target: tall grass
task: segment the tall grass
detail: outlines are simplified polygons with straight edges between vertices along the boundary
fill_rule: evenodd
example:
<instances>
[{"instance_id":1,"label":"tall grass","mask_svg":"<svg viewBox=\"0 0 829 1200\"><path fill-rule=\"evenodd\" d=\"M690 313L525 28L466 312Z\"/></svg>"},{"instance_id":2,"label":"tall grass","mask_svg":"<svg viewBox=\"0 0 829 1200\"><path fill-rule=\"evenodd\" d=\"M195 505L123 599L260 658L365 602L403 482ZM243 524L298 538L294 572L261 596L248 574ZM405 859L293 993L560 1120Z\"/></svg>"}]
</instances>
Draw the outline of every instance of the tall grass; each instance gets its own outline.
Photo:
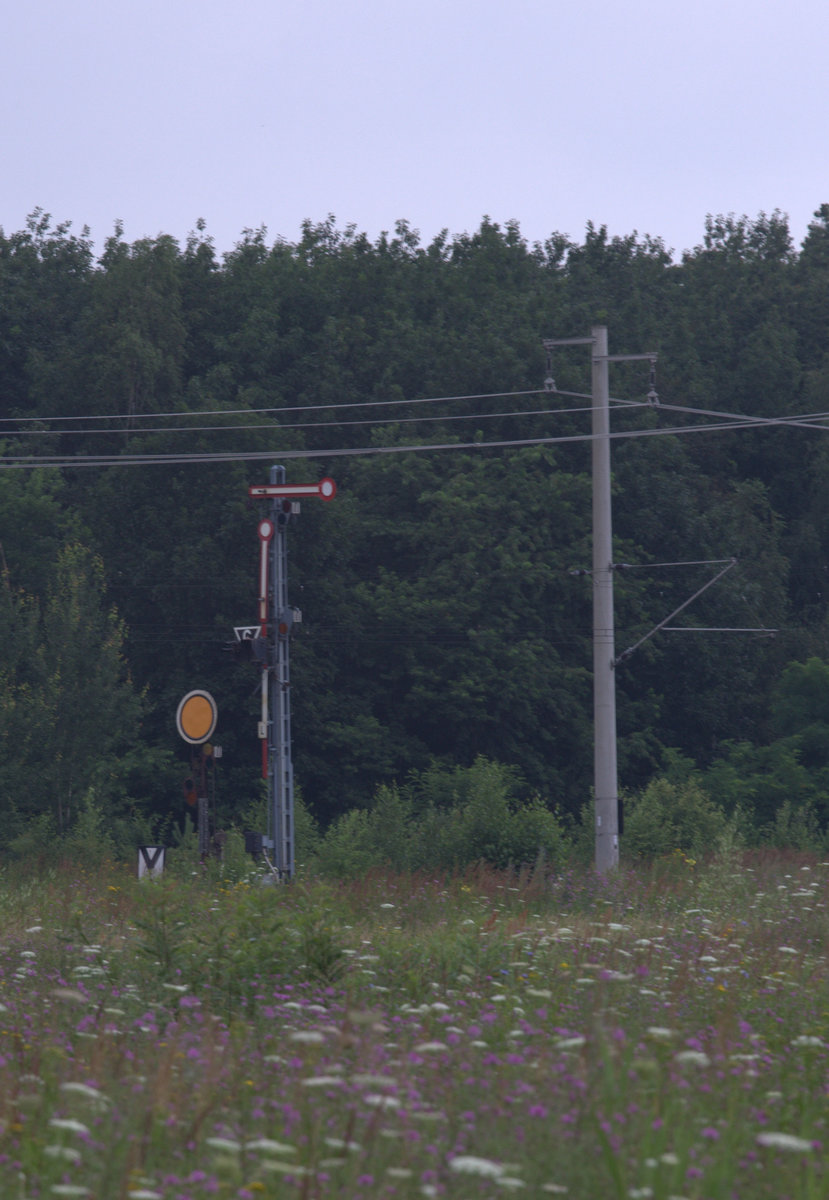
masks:
<instances>
[{"instance_id":1,"label":"tall grass","mask_svg":"<svg viewBox=\"0 0 829 1200\"><path fill-rule=\"evenodd\" d=\"M825 1159L829 1029L826 941L828 864L803 854L743 854L735 848L705 863L678 854L602 879L587 871L469 869L463 873L370 873L348 881L309 880L282 887L174 866L160 881L137 880L123 868L52 867L39 875L21 867L0 871L0 1195L19 1200L69 1195L104 1200L197 1200L204 1198L498 1196L509 1193L579 1197L822 1199L829 1191Z\"/></svg>"}]
</instances>

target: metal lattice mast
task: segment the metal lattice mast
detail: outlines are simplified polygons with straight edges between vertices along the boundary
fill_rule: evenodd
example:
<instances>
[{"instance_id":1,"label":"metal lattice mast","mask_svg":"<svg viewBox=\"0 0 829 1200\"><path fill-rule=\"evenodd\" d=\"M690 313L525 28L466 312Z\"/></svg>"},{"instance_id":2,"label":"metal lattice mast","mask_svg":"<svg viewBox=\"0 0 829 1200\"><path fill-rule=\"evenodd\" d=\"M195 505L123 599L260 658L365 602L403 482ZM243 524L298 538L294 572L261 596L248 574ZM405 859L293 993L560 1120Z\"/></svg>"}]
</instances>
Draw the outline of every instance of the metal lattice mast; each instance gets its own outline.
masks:
<instances>
[{"instance_id":1,"label":"metal lattice mast","mask_svg":"<svg viewBox=\"0 0 829 1200\"><path fill-rule=\"evenodd\" d=\"M299 497L317 497L328 502L337 494L335 482L327 477L314 484L286 484L284 466L274 466L270 469L269 484L249 486L248 497L270 501L270 516L259 521L258 531L260 547L259 574L258 625L234 628L237 640L251 640L255 660L262 664L261 709L258 730L262 746L262 774L268 789L268 826L264 846L273 856L273 866L281 878L292 878L294 873L294 794L291 743L290 639L294 623L302 619L299 611L290 607L288 600L288 554L287 527L291 516L299 512Z\"/></svg>"},{"instance_id":2,"label":"metal lattice mast","mask_svg":"<svg viewBox=\"0 0 829 1200\"><path fill-rule=\"evenodd\" d=\"M269 826L268 833L273 845L274 864L282 877L292 878L294 873L294 803L291 749L290 660L289 651L293 614L288 605L287 556L287 523L294 504L290 501L275 497L273 501L274 536L271 541L271 600L270 623L272 634L269 688L270 693L268 742ZM270 484L276 486L285 484L285 467L273 466L270 471Z\"/></svg>"}]
</instances>

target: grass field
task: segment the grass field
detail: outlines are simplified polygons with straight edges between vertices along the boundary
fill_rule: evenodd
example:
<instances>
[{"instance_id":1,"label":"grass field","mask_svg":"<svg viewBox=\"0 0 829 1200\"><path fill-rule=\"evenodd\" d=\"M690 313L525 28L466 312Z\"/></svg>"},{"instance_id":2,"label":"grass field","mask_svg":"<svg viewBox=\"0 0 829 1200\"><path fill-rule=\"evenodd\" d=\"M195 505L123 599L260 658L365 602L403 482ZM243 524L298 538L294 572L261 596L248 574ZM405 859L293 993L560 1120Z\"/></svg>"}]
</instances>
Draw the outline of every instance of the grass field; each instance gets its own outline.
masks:
<instances>
[{"instance_id":1,"label":"grass field","mask_svg":"<svg viewBox=\"0 0 829 1200\"><path fill-rule=\"evenodd\" d=\"M219 867L193 871L183 863L156 881L136 881L132 868L6 868L0 877L0 1196L7 1200L70 1196L109 1200L302 1197L534 1196L824 1200L829 1191L826 1155L829 1084L829 981L826 952L828 864L802 855L741 856L735 850L698 865L678 853L644 870L623 870L604 882L588 872L497 874L482 869L452 878L373 876L349 884L310 880L271 888Z\"/></svg>"}]
</instances>

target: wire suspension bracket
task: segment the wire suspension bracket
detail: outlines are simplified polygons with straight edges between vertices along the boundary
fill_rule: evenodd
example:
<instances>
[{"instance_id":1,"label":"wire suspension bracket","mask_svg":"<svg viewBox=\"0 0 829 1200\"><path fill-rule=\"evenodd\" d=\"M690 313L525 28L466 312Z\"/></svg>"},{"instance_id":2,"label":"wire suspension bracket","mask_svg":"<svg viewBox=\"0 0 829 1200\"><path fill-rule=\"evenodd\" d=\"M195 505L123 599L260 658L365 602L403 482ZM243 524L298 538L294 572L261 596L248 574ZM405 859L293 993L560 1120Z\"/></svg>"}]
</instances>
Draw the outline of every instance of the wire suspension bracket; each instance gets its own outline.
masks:
<instances>
[{"instance_id":1,"label":"wire suspension bracket","mask_svg":"<svg viewBox=\"0 0 829 1200\"><path fill-rule=\"evenodd\" d=\"M692 604L695 600L727 574L738 562L736 556L721 560L704 560L685 563L666 563L653 565L667 567L693 565L708 565L713 566L722 563L727 564L686 600L647 633L615 659L613 664L614 668L631 657L637 649L658 632L755 633L770 637L780 631L764 627L727 627L673 626L668 623ZM614 570L627 570L636 569L633 564L620 563L614 565Z\"/></svg>"}]
</instances>

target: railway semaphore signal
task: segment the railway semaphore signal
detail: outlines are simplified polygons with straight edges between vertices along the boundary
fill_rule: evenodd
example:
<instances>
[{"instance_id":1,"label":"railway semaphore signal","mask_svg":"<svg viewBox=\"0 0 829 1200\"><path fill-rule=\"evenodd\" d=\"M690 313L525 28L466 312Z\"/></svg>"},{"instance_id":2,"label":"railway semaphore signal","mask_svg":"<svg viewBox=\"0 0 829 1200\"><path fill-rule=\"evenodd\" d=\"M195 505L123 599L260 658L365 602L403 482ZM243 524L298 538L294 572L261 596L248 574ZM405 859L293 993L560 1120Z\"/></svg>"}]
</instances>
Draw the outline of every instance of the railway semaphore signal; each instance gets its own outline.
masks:
<instances>
[{"instance_id":1,"label":"railway semaphore signal","mask_svg":"<svg viewBox=\"0 0 829 1200\"><path fill-rule=\"evenodd\" d=\"M263 848L272 854L272 864L281 878L292 878L294 873L294 803L291 746L290 666L289 649L291 631L301 618L299 610L289 606L287 586L287 526L291 517L299 514L301 498L316 498L329 502L336 494L336 483L327 476L314 484L287 484L284 466L273 466L268 484L248 486L249 498L269 501L269 513L258 521L259 554L256 625L234 627L236 641L250 641L255 659L261 666L261 702L257 731L262 747L262 774L268 785L268 831L262 842Z\"/></svg>"}]
</instances>

